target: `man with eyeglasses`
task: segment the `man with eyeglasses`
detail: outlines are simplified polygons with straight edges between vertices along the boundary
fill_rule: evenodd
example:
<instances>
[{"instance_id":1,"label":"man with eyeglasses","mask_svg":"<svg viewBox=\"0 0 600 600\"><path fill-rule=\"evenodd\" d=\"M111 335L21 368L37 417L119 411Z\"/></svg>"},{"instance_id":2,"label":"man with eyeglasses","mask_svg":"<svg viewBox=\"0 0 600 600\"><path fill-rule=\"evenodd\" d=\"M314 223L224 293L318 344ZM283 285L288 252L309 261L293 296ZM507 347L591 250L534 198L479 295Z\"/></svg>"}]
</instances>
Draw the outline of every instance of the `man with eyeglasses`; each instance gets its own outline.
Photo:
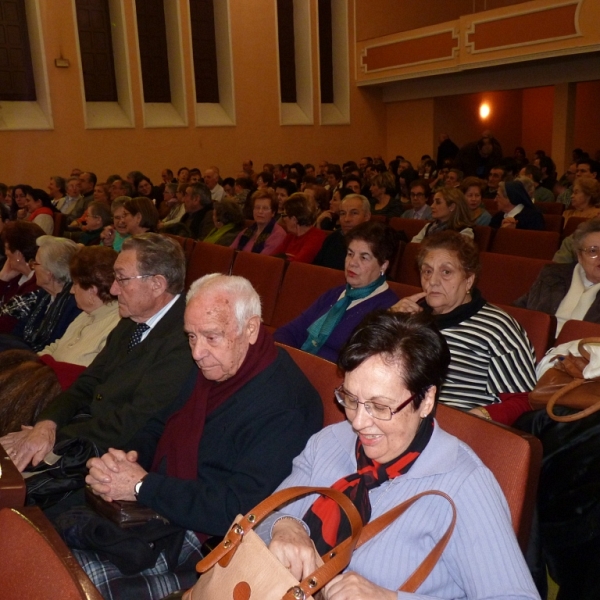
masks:
<instances>
[{"instance_id":1,"label":"man with eyeglasses","mask_svg":"<svg viewBox=\"0 0 600 600\"><path fill-rule=\"evenodd\" d=\"M412 208L404 212L402 218L428 220L432 218L431 209L427 202L430 192L430 188L428 182L423 179L417 179L410 184L410 199Z\"/></svg>"},{"instance_id":2,"label":"man with eyeglasses","mask_svg":"<svg viewBox=\"0 0 600 600\"><path fill-rule=\"evenodd\" d=\"M21 472L31 463L35 466L62 440L80 438L90 441L104 451L111 447L124 447L147 422L175 400L181 386L194 367L183 330L185 261L182 250L178 243L153 233L147 233L127 239L115 263L115 279L110 292L117 297L121 319L109 337L105 348L68 390L60 394L39 416L35 426L0 438L0 442Z\"/></svg>"}]
</instances>

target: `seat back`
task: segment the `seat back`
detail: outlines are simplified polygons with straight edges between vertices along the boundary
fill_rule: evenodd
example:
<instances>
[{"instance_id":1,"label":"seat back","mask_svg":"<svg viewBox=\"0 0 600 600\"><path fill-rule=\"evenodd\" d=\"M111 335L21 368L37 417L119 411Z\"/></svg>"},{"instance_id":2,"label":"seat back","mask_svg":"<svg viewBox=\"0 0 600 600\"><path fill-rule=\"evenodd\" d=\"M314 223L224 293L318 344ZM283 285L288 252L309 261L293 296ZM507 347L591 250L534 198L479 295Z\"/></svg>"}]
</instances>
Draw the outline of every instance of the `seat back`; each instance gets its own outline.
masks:
<instances>
[{"instance_id":1,"label":"seat back","mask_svg":"<svg viewBox=\"0 0 600 600\"><path fill-rule=\"evenodd\" d=\"M285 263L283 259L250 252L237 252L232 269L232 275L242 276L249 280L261 298L262 312L262 318L265 325L270 326L285 268Z\"/></svg>"},{"instance_id":2,"label":"seat back","mask_svg":"<svg viewBox=\"0 0 600 600\"><path fill-rule=\"evenodd\" d=\"M421 286L413 286L408 284L400 283L393 281L388 281L388 285L391 290L397 295L399 299L416 294L422 292Z\"/></svg>"},{"instance_id":3,"label":"seat back","mask_svg":"<svg viewBox=\"0 0 600 600\"><path fill-rule=\"evenodd\" d=\"M417 264L417 258L421 245L418 243L409 243L405 247L397 273L397 282L419 287L421 286L421 282Z\"/></svg>"},{"instance_id":4,"label":"seat back","mask_svg":"<svg viewBox=\"0 0 600 600\"><path fill-rule=\"evenodd\" d=\"M532 343L535 351L536 363L541 360L552 343L554 339L556 330L556 316L538 311L525 309L507 305L498 304L496 305L514 318L524 329Z\"/></svg>"},{"instance_id":5,"label":"seat back","mask_svg":"<svg viewBox=\"0 0 600 600\"><path fill-rule=\"evenodd\" d=\"M499 211L497 203L495 199L487 199L487 198L482 200L486 210L493 216L495 214Z\"/></svg>"},{"instance_id":6,"label":"seat back","mask_svg":"<svg viewBox=\"0 0 600 600\"><path fill-rule=\"evenodd\" d=\"M101 596L79 565L50 522L37 507L29 507L18 510L6 508L0 509L0 554L2 558L0 565L1 596L3 600L51 600L55 599L68 600L102 600Z\"/></svg>"},{"instance_id":7,"label":"seat back","mask_svg":"<svg viewBox=\"0 0 600 600\"><path fill-rule=\"evenodd\" d=\"M344 272L336 270L298 262L293 262L288 265L275 306L271 326L277 328L289 322L298 316L312 304L319 297L328 290L346 283Z\"/></svg>"},{"instance_id":8,"label":"seat back","mask_svg":"<svg viewBox=\"0 0 600 600\"><path fill-rule=\"evenodd\" d=\"M443 429L469 445L482 461L494 474L507 500L515 533L522 551L526 550L530 532L542 457L542 443L535 437L441 404L437 406L436 418Z\"/></svg>"},{"instance_id":9,"label":"seat back","mask_svg":"<svg viewBox=\"0 0 600 600\"><path fill-rule=\"evenodd\" d=\"M0 508L9 507L13 507L17 508L23 506L25 501L26 489L25 483L21 474L5 452L4 448L0 444Z\"/></svg>"},{"instance_id":10,"label":"seat back","mask_svg":"<svg viewBox=\"0 0 600 600\"><path fill-rule=\"evenodd\" d=\"M568 320L563 326L560 333L554 343L555 346L571 341L577 340L588 337L600 337L600 324L585 321L575 320Z\"/></svg>"},{"instance_id":11,"label":"seat back","mask_svg":"<svg viewBox=\"0 0 600 600\"><path fill-rule=\"evenodd\" d=\"M66 225L66 215L59 211L55 211L53 215L54 223L53 236L58 237L62 236Z\"/></svg>"},{"instance_id":12,"label":"seat back","mask_svg":"<svg viewBox=\"0 0 600 600\"><path fill-rule=\"evenodd\" d=\"M190 258L186 274L186 291L194 281L207 274L216 273L228 274L230 273L235 251L234 249L228 247L202 242L196 242Z\"/></svg>"},{"instance_id":13,"label":"seat back","mask_svg":"<svg viewBox=\"0 0 600 600\"><path fill-rule=\"evenodd\" d=\"M563 228L562 235L563 239L573 234L577 228L580 224L587 221L587 218L577 217L570 217L566 223Z\"/></svg>"},{"instance_id":14,"label":"seat back","mask_svg":"<svg viewBox=\"0 0 600 600\"><path fill-rule=\"evenodd\" d=\"M342 384L343 378L339 373L336 365L322 358L303 351L280 343L275 344L286 350L319 394L322 400L324 413L324 427L345 420L345 414L343 410L336 401L334 395L334 390Z\"/></svg>"},{"instance_id":15,"label":"seat back","mask_svg":"<svg viewBox=\"0 0 600 600\"><path fill-rule=\"evenodd\" d=\"M560 234L554 231L539 231L505 228L501 228L497 230L491 245L490 251L497 253L549 260L553 260L552 259L559 246Z\"/></svg>"},{"instance_id":16,"label":"seat back","mask_svg":"<svg viewBox=\"0 0 600 600\"><path fill-rule=\"evenodd\" d=\"M481 270L477 285L486 300L492 303L511 304L530 289L543 267L552 262L548 260L543 260L485 252L480 254Z\"/></svg>"},{"instance_id":17,"label":"seat back","mask_svg":"<svg viewBox=\"0 0 600 600\"><path fill-rule=\"evenodd\" d=\"M544 214L555 215L562 215L565 208L564 204L560 202L536 202L535 206L538 210Z\"/></svg>"},{"instance_id":18,"label":"seat back","mask_svg":"<svg viewBox=\"0 0 600 600\"><path fill-rule=\"evenodd\" d=\"M562 233L563 225L563 218L561 214L549 213L544 213L543 216L545 224L545 231L552 231L557 232L560 234Z\"/></svg>"},{"instance_id":19,"label":"seat back","mask_svg":"<svg viewBox=\"0 0 600 600\"><path fill-rule=\"evenodd\" d=\"M172 234L162 234L171 238L179 243L183 249L186 261L186 266L189 265L190 258L196 243L194 239L176 235Z\"/></svg>"},{"instance_id":20,"label":"seat back","mask_svg":"<svg viewBox=\"0 0 600 600\"><path fill-rule=\"evenodd\" d=\"M398 231L404 231L409 242L411 241L413 237L419 233L428 222L427 220L417 219L410 219L399 217L392 217L389 222L390 227Z\"/></svg>"},{"instance_id":21,"label":"seat back","mask_svg":"<svg viewBox=\"0 0 600 600\"><path fill-rule=\"evenodd\" d=\"M472 227L474 234L474 240L479 249L480 252L488 251L489 247L490 247L494 232L494 229L488 226L478 226L476 225Z\"/></svg>"}]
</instances>

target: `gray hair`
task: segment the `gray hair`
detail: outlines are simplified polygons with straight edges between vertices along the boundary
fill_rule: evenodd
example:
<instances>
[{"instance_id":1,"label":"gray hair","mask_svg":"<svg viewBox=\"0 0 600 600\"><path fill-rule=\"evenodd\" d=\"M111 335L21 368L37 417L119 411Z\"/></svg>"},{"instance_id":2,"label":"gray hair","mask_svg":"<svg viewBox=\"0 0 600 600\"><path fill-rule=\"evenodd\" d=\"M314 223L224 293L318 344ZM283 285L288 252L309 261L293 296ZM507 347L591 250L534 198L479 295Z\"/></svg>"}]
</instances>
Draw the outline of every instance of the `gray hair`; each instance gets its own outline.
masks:
<instances>
[{"instance_id":1,"label":"gray hair","mask_svg":"<svg viewBox=\"0 0 600 600\"><path fill-rule=\"evenodd\" d=\"M201 292L211 292L213 291L225 293L232 299L232 307L238 326L238 333L241 333L248 320L254 316L262 317L260 297L248 280L242 277L225 275L218 273L212 273L204 276L197 280L191 285L186 298L186 303L188 303Z\"/></svg>"},{"instance_id":2,"label":"gray hair","mask_svg":"<svg viewBox=\"0 0 600 600\"><path fill-rule=\"evenodd\" d=\"M111 206L111 211L113 215L117 209L125 207L124 206L126 201L131 200L131 197L127 196L119 196L112 201Z\"/></svg>"},{"instance_id":3,"label":"gray hair","mask_svg":"<svg viewBox=\"0 0 600 600\"><path fill-rule=\"evenodd\" d=\"M209 206L212 202L212 198L211 193L209 189L205 184L201 183L197 183L187 186L192 188L191 194L193 197L200 196L200 201L202 206Z\"/></svg>"},{"instance_id":4,"label":"gray hair","mask_svg":"<svg viewBox=\"0 0 600 600\"><path fill-rule=\"evenodd\" d=\"M167 280L167 292L174 295L182 292L184 287L186 269L184 252L179 243L168 237L148 232L128 238L123 242L122 251L132 250L136 252L136 259L139 275L161 275Z\"/></svg>"},{"instance_id":5,"label":"gray hair","mask_svg":"<svg viewBox=\"0 0 600 600\"><path fill-rule=\"evenodd\" d=\"M370 216L371 212L371 205L368 199L364 196L360 194L347 194L343 199L341 203L342 205L346 200L353 199L359 199L362 203L362 208L365 213Z\"/></svg>"},{"instance_id":6,"label":"gray hair","mask_svg":"<svg viewBox=\"0 0 600 600\"><path fill-rule=\"evenodd\" d=\"M53 277L58 283L65 284L71 282L71 277L69 267L70 260L78 250L78 245L73 241L69 239L56 237L48 235L44 235L37 238L36 243L39 248L40 260L40 264L51 273Z\"/></svg>"},{"instance_id":7,"label":"gray hair","mask_svg":"<svg viewBox=\"0 0 600 600\"><path fill-rule=\"evenodd\" d=\"M583 250L585 238L590 234L600 232L600 218L594 218L580 224L572 236L574 251L579 254Z\"/></svg>"},{"instance_id":8,"label":"gray hair","mask_svg":"<svg viewBox=\"0 0 600 600\"><path fill-rule=\"evenodd\" d=\"M169 183L165 185L165 191L169 191L171 194L175 195L177 191L178 187L178 184L176 183Z\"/></svg>"},{"instance_id":9,"label":"gray hair","mask_svg":"<svg viewBox=\"0 0 600 600\"><path fill-rule=\"evenodd\" d=\"M520 181L529 195L532 199L535 192L535 185L534 181L531 177L527 176L520 176L516 178L515 177L515 181ZM503 189L505 195L506 195L505 186Z\"/></svg>"}]
</instances>

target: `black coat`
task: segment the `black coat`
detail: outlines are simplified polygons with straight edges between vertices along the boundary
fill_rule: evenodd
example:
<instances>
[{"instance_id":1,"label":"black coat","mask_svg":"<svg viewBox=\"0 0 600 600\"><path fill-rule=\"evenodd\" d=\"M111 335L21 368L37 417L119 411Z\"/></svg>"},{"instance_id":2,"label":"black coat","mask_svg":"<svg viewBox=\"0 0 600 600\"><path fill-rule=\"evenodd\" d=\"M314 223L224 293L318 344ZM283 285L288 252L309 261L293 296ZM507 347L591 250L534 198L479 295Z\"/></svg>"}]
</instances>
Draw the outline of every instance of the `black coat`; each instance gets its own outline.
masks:
<instances>
[{"instance_id":1,"label":"black coat","mask_svg":"<svg viewBox=\"0 0 600 600\"><path fill-rule=\"evenodd\" d=\"M514 217L517 222L516 229L537 230L541 231L545 230L545 222L542 213L533 207L525 206L519 214ZM500 211L493 215L490 222L490 227L498 229L500 228L504 217L504 213Z\"/></svg>"}]
</instances>

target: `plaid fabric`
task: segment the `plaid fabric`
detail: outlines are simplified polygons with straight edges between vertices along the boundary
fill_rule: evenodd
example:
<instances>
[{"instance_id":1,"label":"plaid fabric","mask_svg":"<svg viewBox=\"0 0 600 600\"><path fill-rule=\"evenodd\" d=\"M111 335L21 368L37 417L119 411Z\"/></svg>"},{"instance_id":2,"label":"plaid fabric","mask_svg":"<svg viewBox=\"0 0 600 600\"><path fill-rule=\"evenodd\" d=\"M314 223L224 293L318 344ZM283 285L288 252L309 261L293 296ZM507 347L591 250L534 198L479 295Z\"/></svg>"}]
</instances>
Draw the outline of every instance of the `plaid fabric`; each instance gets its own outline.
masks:
<instances>
[{"instance_id":1,"label":"plaid fabric","mask_svg":"<svg viewBox=\"0 0 600 600\"><path fill-rule=\"evenodd\" d=\"M200 551L201 544L193 532L187 530L184 540L177 567L175 571L169 573L164 554L160 555L155 566L136 575L130 576L124 576L119 569L109 561L103 560L95 552L72 549L73 554L105 600L159 600L177 590L190 588L196 583L198 575L195 570L196 563L203 557Z\"/></svg>"},{"instance_id":2,"label":"plaid fabric","mask_svg":"<svg viewBox=\"0 0 600 600\"><path fill-rule=\"evenodd\" d=\"M21 320L28 318L31 313L33 308L44 295L49 295L42 288L29 293L15 296L0 307L0 316L10 316L16 319Z\"/></svg>"}]
</instances>

